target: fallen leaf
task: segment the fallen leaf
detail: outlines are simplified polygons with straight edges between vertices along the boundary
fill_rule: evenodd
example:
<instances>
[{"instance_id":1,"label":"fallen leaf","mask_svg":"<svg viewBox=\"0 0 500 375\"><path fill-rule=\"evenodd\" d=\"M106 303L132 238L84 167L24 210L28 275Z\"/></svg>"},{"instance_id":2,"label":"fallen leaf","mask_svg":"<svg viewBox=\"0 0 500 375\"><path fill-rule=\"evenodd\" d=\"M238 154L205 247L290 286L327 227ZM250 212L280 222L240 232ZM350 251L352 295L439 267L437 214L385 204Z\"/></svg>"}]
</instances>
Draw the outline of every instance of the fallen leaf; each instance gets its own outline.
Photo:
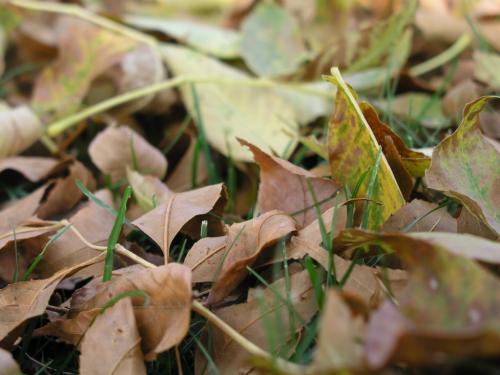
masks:
<instances>
[{"instance_id":1,"label":"fallen leaf","mask_svg":"<svg viewBox=\"0 0 500 375\"><path fill-rule=\"evenodd\" d=\"M462 203L470 212L498 234L500 233L500 165L498 161L500 157L500 147L497 142L482 135L479 119L479 113L488 102L499 97L487 96L468 104L464 110L464 119L456 131L440 143L434 150L430 168L426 173L426 180L429 188L440 191Z\"/></svg>"},{"instance_id":2,"label":"fallen leaf","mask_svg":"<svg viewBox=\"0 0 500 375\"><path fill-rule=\"evenodd\" d=\"M260 76L272 77L288 75L295 72L307 58L309 54L301 37L299 23L284 9L275 3L263 3L258 5L246 19L241 26L241 54L244 61L253 72Z\"/></svg>"},{"instance_id":3,"label":"fallen leaf","mask_svg":"<svg viewBox=\"0 0 500 375\"><path fill-rule=\"evenodd\" d=\"M383 232L400 232L408 226L410 232L446 232L457 233L457 220L447 212L446 207L442 207L438 209L439 205L418 199L415 199L398 210L385 222L381 229Z\"/></svg>"},{"instance_id":4,"label":"fallen leaf","mask_svg":"<svg viewBox=\"0 0 500 375\"><path fill-rule=\"evenodd\" d=\"M174 238L183 228L192 234L199 233L201 220L205 219L204 215L213 212L214 216L205 217L209 222L209 230L211 223L216 231L221 233L222 229L218 218L222 213L226 200L226 192L223 184L217 184L181 193L174 193L170 195L167 201L132 222L158 244L162 250L165 256L165 260L167 263L170 246Z\"/></svg>"},{"instance_id":5,"label":"fallen leaf","mask_svg":"<svg viewBox=\"0 0 500 375\"><path fill-rule=\"evenodd\" d=\"M0 159L0 173L4 173L8 171L14 171L20 174L30 181L33 182L37 182L46 178L58 163L57 159L45 157L37 157L17 156L15 157L11 157L4 159Z\"/></svg>"},{"instance_id":6,"label":"fallen leaf","mask_svg":"<svg viewBox=\"0 0 500 375\"><path fill-rule=\"evenodd\" d=\"M14 359L11 353L1 348L0 349L0 373L4 375L21 375L22 373L19 366Z\"/></svg>"},{"instance_id":7,"label":"fallen leaf","mask_svg":"<svg viewBox=\"0 0 500 375\"><path fill-rule=\"evenodd\" d=\"M207 24L186 20L170 19L137 15L127 15L124 20L129 24L142 29L160 31L182 43L186 44L194 49L220 58L231 59L240 57L240 51L241 37L239 33L230 29L222 28Z\"/></svg>"},{"instance_id":8,"label":"fallen leaf","mask_svg":"<svg viewBox=\"0 0 500 375\"><path fill-rule=\"evenodd\" d=\"M201 239L194 244L188 252L183 264L191 268L193 283L208 282L214 282L217 276L217 272L221 269L223 262L227 243L226 236L221 236L217 237L206 237Z\"/></svg>"},{"instance_id":9,"label":"fallen leaf","mask_svg":"<svg viewBox=\"0 0 500 375\"><path fill-rule=\"evenodd\" d=\"M5 110L0 109L0 159L19 154L38 140L42 135L44 131L44 127L35 113L27 106L20 106L18 107Z\"/></svg>"},{"instance_id":10,"label":"fallen leaf","mask_svg":"<svg viewBox=\"0 0 500 375\"><path fill-rule=\"evenodd\" d=\"M51 114L55 117L61 117L77 110L95 78L118 62L124 54L134 48L136 44L134 40L77 19L68 17L61 17L58 22L58 30L57 39L59 54L57 61L43 71L36 81L32 97L33 107L38 111Z\"/></svg>"},{"instance_id":11,"label":"fallen leaf","mask_svg":"<svg viewBox=\"0 0 500 375\"><path fill-rule=\"evenodd\" d=\"M136 266L123 269L108 282L88 286L80 289L73 295L69 315L70 319L53 322L38 330L37 334L56 335L67 340L79 340L79 335L73 332L85 332L96 309L101 308L111 299L121 293L134 290L141 290L149 296L149 305L143 306L143 297L136 297L132 298L137 326L142 342L141 346L147 361L154 360L158 354L168 350L179 343L187 333L190 321L191 305L191 274L189 268L179 264L173 263L152 269L142 269ZM76 345L78 341L70 342Z\"/></svg>"},{"instance_id":12,"label":"fallen leaf","mask_svg":"<svg viewBox=\"0 0 500 375\"><path fill-rule=\"evenodd\" d=\"M301 329L313 316L318 308L315 300L314 293L307 271L302 271L289 276L289 299L290 303L286 303L284 299L277 298L275 292L285 296L287 292L285 280L281 279L271 284L270 288L249 290L247 302L215 310L215 314L234 329L250 341L262 348L276 354L282 353L288 353L293 345L290 341L293 339L293 335ZM221 374L248 373L253 367L247 363L251 357L249 353L222 332L214 327L209 326L211 341L211 355ZM265 322L269 324L279 324L280 328L275 331L278 336L275 347L269 342ZM206 367L203 360L195 362L195 369L200 370ZM294 312L290 316L290 305Z\"/></svg>"},{"instance_id":13,"label":"fallen leaf","mask_svg":"<svg viewBox=\"0 0 500 375\"><path fill-rule=\"evenodd\" d=\"M258 196L258 209L262 213L274 210L280 210L294 217L300 227L304 227L316 219L315 198L319 209L323 212L335 205L336 193L340 193L340 188L335 182L329 179L319 178L310 172L294 165L286 160L267 154L257 147L239 138L240 143L250 149L254 156L255 162L260 166L260 182ZM308 185L308 180L311 186L312 193Z\"/></svg>"},{"instance_id":14,"label":"fallen leaf","mask_svg":"<svg viewBox=\"0 0 500 375\"><path fill-rule=\"evenodd\" d=\"M142 174L149 174L160 178L161 179L165 176L167 168L167 161L163 154L157 149L151 145L141 136L127 126L121 126L119 127L108 127L94 138L89 147L89 154L94 164L105 174L110 174L113 181L117 181L126 178L126 168L128 167Z\"/></svg>"},{"instance_id":15,"label":"fallen leaf","mask_svg":"<svg viewBox=\"0 0 500 375\"><path fill-rule=\"evenodd\" d=\"M127 167L126 173L128 182L133 189L134 196L139 206L144 213L152 210L152 209L168 200L169 196L174 193L155 176L149 175L143 175Z\"/></svg>"},{"instance_id":16,"label":"fallen leaf","mask_svg":"<svg viewBox=\"0 0 500 375\"><path fill-rule=\"evenodd\" d=\"M251 79L249 75L230 66L201 54L182 47L170 45L163 45L162 49L167 64L175 76L202 76L207 79L219 80L228 83L200 84L196 86L196 90L204 128L207 139L214 148L226 156L230 155L236 161L251 161L251 154L240 146L234 136L242 137L267 152L272 150L281 155L294 146L293 137L297 132L298 127L296 111L289 104L287 100L271 88L252 87L238 81L247 81ZM182 97L186 106L193 118L197 117L191 86L181 86Z\"/></svg>"},{"instance_id":17,"label":"fallen leaf","mask_svg":"<svg viewBox=\"0 0 500 375\"><path fill-rule=\"evenodd\" d=\"M380 147L357 102L355 95L343 80L338 69L333 68L332 72L333 76L329 76L328 80L338 86L335 104L335 111L329 123L328 146L329 160L333 179L341 184L345 184L353 191L362 174L371 171L377 158L377 153ZM382 203L382 205L370 204L370 209L368 226L372 228L379 226L393 213L398 209L403 206L405 202L394 176L385 156L381 154L379 168L372 191L371 199ZM366 195L370 179L369 172L360 187L358 196L362 197Z\"/></svg>"},{"instance_id":18,"label":"fallen leaf","mask_svg":"<svg viewBox=\"0 0 500 375\"><path fill-rule=\"evenodd\" d=\"M101 260L103 256L99 255L98 256L85 262L63 270L46 279L17 282L6 287L0 290L0 342L15 340L16 337L9 338L9 334L29 319L35 317L44 313L47 305L52 294L60 281L76 272Z\"/></svg>"},{"instance_id":19,"label":"fallen leaf","mask_svg":"<svg viewBox=\"0 0 500 375\"><path fill-rule=\"evenodd\" d=\"M141 340L135 319L133 306L130 299L126 298L119 301L113 306L97 317L96 319L86 332L81 344L80 367L80 373L83 375L106 375L110 374L125 375L146 374L146 369L140 345Z\"/></svg>"},{"instance_id":20,"label":"fallen leaf","mask_svg":"<svg viewBox=\"0 0 500 375\"><path fill-rule=\"evenodd\" d=\"M226 252L224 260L217 278L210 291L207 303L212 304L219 302L225 297L245 278L248 273L246 266L252 266L265 249L270 247L289 234L296 230L296 223L294 219L282 212L274 210L263 214L255 219L231 225L226 238Z\"/></svg>"},{"instance_id":21,"label":"fallen leaf","mask_svg":"<svg viewBox=\"0 0 500 375\"><path fill-rule=\"evenodd\" d=\"M461 210L460 214L457 219L457 232L471 234L477 236L486 238L492 240L498 240L500 237L497 233L488 227L484 222L480 220L464 208Z\"/></svg>"},{"instance_id":22,"label":"fallen leaf","mask_svg":"<svg viewBox=\"0 0 500 375\"><path fill-rule=\"evenodd\" d=\"M474 56L475 69L474 70L474 77L478 80L484 83L493 90L498 92L500 89L500 75L499 71L500 67L500 58L497 53L490 53L479 51L475 51L473 56Z\"/></svg>"}]
</instances>

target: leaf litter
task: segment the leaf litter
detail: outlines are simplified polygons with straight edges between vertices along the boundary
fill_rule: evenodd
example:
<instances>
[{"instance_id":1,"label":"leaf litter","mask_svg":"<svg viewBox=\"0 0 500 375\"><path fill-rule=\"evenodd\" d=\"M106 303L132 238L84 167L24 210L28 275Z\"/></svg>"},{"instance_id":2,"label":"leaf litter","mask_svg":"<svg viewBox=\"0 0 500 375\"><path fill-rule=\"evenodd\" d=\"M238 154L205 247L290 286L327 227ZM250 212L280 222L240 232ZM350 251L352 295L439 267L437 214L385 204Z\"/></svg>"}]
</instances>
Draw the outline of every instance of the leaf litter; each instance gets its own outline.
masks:
<instances>
[{"instance_id":1,"label":"leaf litter","mask_svg":"<svg viewBox=\"0 0 500 375\"><path fill-rule=\"evenodd\" d=\"M499 285L500 162L498 4L490 0L466 2L427 1L351 2L203 0L160 2L55 2L4 0L0 14L0 374L150 374L183 373L210 374L259 373L291 374L360 373L496 373L500 356Z\"/></svg>"}]
</instances>

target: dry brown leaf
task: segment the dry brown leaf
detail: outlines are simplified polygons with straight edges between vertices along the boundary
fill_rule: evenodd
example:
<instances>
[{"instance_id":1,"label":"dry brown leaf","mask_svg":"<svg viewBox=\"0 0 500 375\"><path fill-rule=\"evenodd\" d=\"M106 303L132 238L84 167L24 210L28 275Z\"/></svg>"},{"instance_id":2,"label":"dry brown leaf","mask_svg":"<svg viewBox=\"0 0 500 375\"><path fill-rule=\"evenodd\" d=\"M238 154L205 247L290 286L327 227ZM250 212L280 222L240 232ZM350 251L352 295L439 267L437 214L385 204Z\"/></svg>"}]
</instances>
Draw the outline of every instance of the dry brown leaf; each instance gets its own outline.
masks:
<instances>
[{"instance_id":1,"label":"dry brown leaf","mask_svg":"<svg viewBox=\"0 0 500 375\"><path fill-rule=\"evenodd\" d=\"M454 218L447 212L445 207L435 210L439 205L432 203L417 199L415 199L398 210L385 222L381 229L382 231L389 232L396 232L400 231L411 223L416 222L409 230L411 232L424 232L428 231L457 233L457 220ZM415 221L420 218L420 220Z\"/></svg>"},{"instance_id":2,"label":"dry brown leaf","mask_svg":"<svg viewBox=\"0 0 500 375\"><path fill-rule=\"evenodd\" d=\"M28 106L21 106L7 110L0 110L0 159L20 153L26 149L38 140L44 132L44 128L36 114Z\"/></svg>"},{"instance_id":3,"label":"dry brown leaf","mask_svg":"<svg viewBox=\"0 0 500 375\"><path fill-rule=\"evenodd\" d=\"M80 367L80 374L85 375L139 375L146 374L146 369L143 356L140 345L141 340L135 319L132 301L128 298L121 300L102 314L98 316L85 334L81 344Z\"/></svg>"},{"instance_id":4,"label":"dry brown leaf","mask_svg":"<svg viewBox=\"0 0 500 375\"><path fill-rule=\"evenodd\" d=\"M248 147L253 154L256 162L261 168L258 202L259 211L263 213L274 210L279 210L293 216L298 223L299 227L303 227L309 224L317 218L314 207L315 202L307 183L309 179L312 189L314 190L321 212L323 212L331 207L335 204L335 195L340 189L338 185L332 180L317 177L316 175L293 164L283 159L267 154L259 148L243 140L239 139L240 144Z\"/></svg>"},{"instance_id":5,"label":"dry brown leaf","mask_svg":"<svg viewBox=\"0 0 500 375\"><path fill-rule=\"evenodd\" d=\"M37 182L46 178L58 163L57 159L45 157L35 157L18 156L0 160L0 174L10 170L14 171L22 175L31 182Z\"/></svg>"},{"instance_id":6,"label":"dry brown leaf","mask_svg":"<svg viewBox=\"0 0 500 375\"><path fill-rule=\"evenodd\" d=\"M287 292L285 280L281 279L271 284L272 288L249 290L247 302L216 310L217 316L223 320L250 341L264 349L277 354L278 351L287 355L294 345L291 341L295 332L299 331L313 316L317 310L317 306L312 286L307 271L301 271L290 276L289 300L295 312L294 317L294 324L291 323L288 304L282 299L277 298L275 292L286 296ZM211 339L212 357L222 374L250 373L251 367L247 362L252 357L248 352L219 330L209 325ZM274 324L281 323L276 332L279 337L274 348L269 344L265 322ZM194 369L199 373L207 367L199 357Z\"/></svg>"},{"instance_id":7,"label":"dry brown leaf","mask_svg":"<svg viewBox=\"0 0 500 375\"><path fill-rule=\"evenodd\" d=\"M148 143L145 139L130 128L126 126L120 126L118 127L108 127L94 138L89 147L88 151L93 163L105 174L110 174L113 181L117 181L126 178L126 168L129 167L143 174L148 174L159 177L160 179L164 177L167 169L167 161L160 151Z\"/></svg>"},{"instance_id":8,"label":"dry brown leaf","mask_svg":"<svg viewBox=\"0 0 500 375\"><path fill-rule=\"evenodd\" d=\"M80 270L102 260L102 256L100 255L92 259L61 271L46 279L35 280L19 282L9 285L0 291L0 344L6 340L13 340L17 337L9 337L9 334L29 319L35 317L44 313L47 305L52 294L60 281Z\"/></svg>"},{"instance_id":9,"label":"dry brown leaf","mask_svg":"<svg viewBox=\"0 0 500 375\"><path fill-rule=\"evenodd\" d=\"M499 235L486 226L482 221L478 219L473 215L465 208L463 208L457 220L457 233L465 233L474 235L492 240L499 240Z\"/></svg>"},{"instance_id":10,"label":"dry brown leaf","mask_svg":"<svg viewBox=\"0 0 500 375\"><path fill-rule=\"evenodd\" d=\"M189 267L174 263L152 269L142 269L136 265L119 271L110 282L87 286L78 290L72 298L69 320L55 321L37 331L37 334L55 335L66 340L77 340L70 343L77 344L79 337L78 333L85 332L97 308L101 307L115 296L126 291L141 290L149 296L149 305L143 306L143 297L136 297L132 299L137 326L142 340L142 348L146 360L154 360L158 354L167 350L178 344L185 336L189 327L191 308L191 275Z\"/></svg>"},{"instance_id":11,"label":"dry brown leaf","mask_svg":"<svg viewBox=\"0 0 500 375\"><path fill-rule=\"evenodd\" d=\"M277 243L277 242L296 230L296 223L293 218L282 212L274 210L263 214L255 219L231 225L226 238L226 246L225 257L219 273L208 297L208 303L213 304L219 302L225 297L248 275L247 266L252 266L265 249Z\"/></svg>"},{"instance_id":12,"label":"dry brown leaf","mask_svg":"<svg viewBox=\"0 0 500 375\"><path fill-rule=\"evenodd\" d=\"M184 261L184 265L190 267L192 272L192 279L193 283L208 282L214 282L218 272L221 268L227 244L226 236L220 236L218 237L206 237L201 239L194 244L188 252Z\"/></svg>"},{"instance_id":13,"label":"dry brown leaf","mask_svg":"<svg viewBox=\"0 0 500 375\"><path fill-rule=\"evenodd\" d=\"M128 182L133 189L134 196L143 213L147 212L168 200L168 199L173 193L169 188L156 177L151 175L143 175L127 167L126 172Z\"/></svg>"},{"instance_id":14,"label":"dry brown leaf","mask_svg":"<svg viewBox=\"0 0 500 375\"><path fill-rule=\"evenodd\" d=\"M0 349L0 374L5 375L21 375L22 373L19 366L15 361L11 353L1 348Z\"/></svg>"},{"instance_id":15,"label":"dry brown leaf","mask_svg":"<svg viewBox=\"0 0 500 375\"><path fill-rule=\"evenodd\" d=\"M213 212L215 217L209 216L206 218L209 223L209 231L212 223L218 235L222 230L220 222L217 218L221 215L226 201L226 193L223 184L217 184L181 193L177 193L171 194L168 200L151 211L133 221L133 224L137 226L160 246L164 253L167 259L170 246L175 236L182 230L188 231L192 234L199 234L201 221L204 215Z\"/></svg>"},{"instance_id":16,"label":"dry brown leaf","mask_svg":"<svg viewBox=\"0 0 500 375\"><path fill-rule=\"evenodd\" d=\"M38 270L43 277L47 277L63 269L95 257L99 252L86 246L72 230L67 230L64 234L49 246L39 265ZM79 210L71 217L68 220L83 236L88 242L94 245L106 245L107 240L110 235L115 219L109 212L92 201L89 201L86 205ZM99 262L84 269L77 273L78 276L84 277L100 275L103 269L103 262ZM96 197L108 205L113 206L113 201L111 193L107 190L101 190L95 193Z\"/></svg>"}]
</instances>

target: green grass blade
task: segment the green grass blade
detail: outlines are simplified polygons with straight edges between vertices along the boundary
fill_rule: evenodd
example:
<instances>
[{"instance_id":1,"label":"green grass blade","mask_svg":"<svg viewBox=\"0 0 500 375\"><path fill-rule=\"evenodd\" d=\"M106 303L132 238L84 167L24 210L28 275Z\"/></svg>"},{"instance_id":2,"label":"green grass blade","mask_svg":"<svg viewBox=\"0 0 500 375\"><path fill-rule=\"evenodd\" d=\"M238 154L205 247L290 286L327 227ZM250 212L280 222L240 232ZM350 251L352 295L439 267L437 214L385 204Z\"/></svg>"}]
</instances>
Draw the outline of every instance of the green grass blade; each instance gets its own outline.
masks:
<instances>
[{"instance_id":1,"label":"green grass blade","mask_svg":"<svg viewBox=\"0 0 500 375\"><path fill-rule=\"evenodd\" d=\"M322 310L324 299L324 292L322 287L320 278L312 260L308 255L304 259L304 264L308 272L311 282L313 286L316 299L318 305L320 310Z\"/></svg>"},{"instance_id":2,"label":"green grass blade","mask_svg":"<svg viewBox=\"0 0 500 375\"><path fill-rule=\"evenodd\" d=\"M361 224L361 228L365 229L369 229L368 227L370 202L373 191L377 178L379 168L382 155L382 150L380 146L373 166L372 171L368 185L367 189L366 196L367 201L365 202L363 212Z\"/></svg>"},{"instance_id":3,"label":"green grass blade","mask_svg":"<svg viewBox=\"0 0 500 375\"><path fill-rule=\"evenodd\" d=\"M123 194L120 209L114 223L111 233L110 237L108 239L106 255L104 267L103 280L105 282L111 280L112 272L113 268L114 254L114 249L118 241L122 228L125 218L127 203L130 197L133 189L129 186L127 186Z\"/></svg>"},{"instance_id":4,"label":"green grass blade","mask_svg":"<svg viewBox=\"0 0 500 375\"><path fill-rule=\"evenodd\" d=\"M129 290L131 291L126 291L118 294L113 297L104 304L99 314L103 314L105 311L113 306L121 300L125 298L142 297L143 299L143 306L145 306L149 305L150 301L150 299L149 295L145 292L141 290Z\"/></svg>"}]
</instances>

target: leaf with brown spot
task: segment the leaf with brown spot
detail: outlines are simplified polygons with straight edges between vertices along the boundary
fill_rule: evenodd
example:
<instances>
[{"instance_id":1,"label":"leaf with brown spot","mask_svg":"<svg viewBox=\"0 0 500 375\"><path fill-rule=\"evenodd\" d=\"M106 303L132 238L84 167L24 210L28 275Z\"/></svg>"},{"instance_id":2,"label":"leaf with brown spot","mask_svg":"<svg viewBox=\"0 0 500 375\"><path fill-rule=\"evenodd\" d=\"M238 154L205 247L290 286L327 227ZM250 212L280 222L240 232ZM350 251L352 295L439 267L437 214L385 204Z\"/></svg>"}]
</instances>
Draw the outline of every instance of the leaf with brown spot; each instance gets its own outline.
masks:
<instances>
[{"instance_id":1,"label":"leaf with brown spot","mask_svg":"<svg viewBox=\"0 0 500 375\"><path fill-rule=\"evenodd\" d=\"M352 192L363 173L368 173L360 187L358 197L365 197L370 181L370 174L375 164L380 146L357 101L356 95L346 84L337 68L332 68L332 75L326 78L338 87L335 103L335 111L330 121L328 131L328 153L332 176L338 183L347 185ZM375 228L379 226L393 213L404 205L405 201L393 173L385 156L381 155L378 171L373 187L371 199L382 203L382 205L374 204L369 205L368 228Z\"/></svg>"},{"instance_id":2,"label":"leaf with brown spot","mask_svg":"<svg viewBox=\"0 0 500 375\"><path fill-rule=\"evenodd\" d=\"M85 325L90 323L93 311L104 306L110 299L123 292L138 290L145 292L149 297L149 305L143 306L143 297L136 297L132 298L137 325L142 341L142 348L146 360L154 360L158 354L167 350L180 343L187 333L189 327L191 310L191 273L189 268L179 264L173 263L152 269L142 269L138 266L134 266L123 269L108 282L104 283L100 282L80 289L73 295L71 307L69 314L71 320L51 322L49 328L37 332L41 334L56 334L61 337L73 340L79 338L71 330L75 328L81 332L85 332Z\"/></svg>"},{"instance_id":3,"label":"leaf with brown spot","mask_svg":"<svg viewBox=\"0 0 500 375\"><path fill-rule=\"evenodd\" d=\"M80 367L80 374L85 375L107 375L111 374L122 375L139 375L146 374L146 369L143 356L140 345L141 340L135 319L133 306L130 299L126 298L119 301L113 306L97 317L85 334L81 344Z\"/></svg>"},{"instance_id":4,"label":"leaf with brown spot","mask_svg":"<svg viewBox=\"0 0 500 375\"><path fill-rule=\"evenodd\" d=\"M385 222L381 229L383 232L399 232L409 225L416 223L408 230L411 232L424 232L428 231L439 232L446 232L457 233L457 220L446 211L446 207L442 207L438 209L438 205L418 199L415 199L398 210Z\"/></svg>"},{"instance_id":5,"label":"leaf with brown spot","mask_svg":"<svg viewBox=\"0 0 500 375\"><path fill-rule=\"evenodd\" d=\"M223 264L208 297L208 303L213 304L219 302L225 297L248 275L247 266L252 266L257 260L259 256L263 254L265 250L296 230L296 223L294 219L282 212L274 210L263 214L257 218L240 223L234 224L229 227L228 234L226 238L226 252Z\"/></svg>"},{"instance_id":6,"label":"leaf with brown spot","mask_svg":"<svg viewBox=\"0 0 500 375\"><path fill-rule=\"evenodd\" d=\"M28 106L21 106L3 111L0 107L0 159L19 154L37 141L43 135L44 128L40 120L34 112Z\"/></svg>"},{"instance_id":7,"label":"leaf with brown spot","mask_svg":"<svg viewBox=\"0 0 500 375\"><path fill-rule=\"evenodd\" d=\"M430 188L440 191L462 203L475 217L482 221L492 230L500 235L500 144L493 140L483 135L478 115L488 102L500 98L496 96L484 96L466 106L462 122L456 131L440 143L434 150L430 169L426 173L426 180Z\"/></svg>"},{"instance_id":8,"label":"leaf with brown spot","mask_svg":"<svg viewBox=\"0 0 500 375\"><path fill-rule=\"evenodd\" d=\"M167 260L170 246L175 236L182 230L186 231L194 236L199 235L201 220L207 218L210 228L218 234L223 230L219 218L222 213L226 200L226 192L223 184L217 184L181 193L173 193L169 196L168 200L151 211L133 221L133 224L137 226L160 246ZM202 216L213 212L214 215Z\"/></svg>"},{"instance_id":9,"label":"leaf with brown spot","mask_svg":"<svg viewBox=\"0 0 500 375\"><path fill-rule=\"evenodd\" d=\"M15 337L9 337L9 334L29 319L35 317L44 313L47 305L52 294L60 281L80 270L102 260L102 255L98 256L85 262L63 270L46 279L26 281L10 284L5 288L0 290L0 344L6 340L15 340Z\"/></svg>"},{"instance_id":10,"label":"leaf with brown spot","mask_svg":"<svg viewBox=\"0 0 500 375\"><path fill-rule=\"evenodd\" d=\"M215 310L216 315L253 343L275 354L280 353L285 356L291 353L295 343L291 342L295 333L308 323L317 311L317 306L312 285L306 270L290 275L290 282L290 304L286 303L284 299L277 298L275 292L285 296L287 292L285 279L280 279L271 284L271 288L249 290L247 302ZM234 341L216 328L209 325L208 329L211 337L211 356L222 374L248 373L252 366L247 363L252 356ZM271 323L280 322L280 329L275 331L278 337L276 343L277 347L272 347L269 342L265 322ZM199 354L194 368L199 371L205 367L205 360ZM294 312L293 325L290 318L290 305Z\"/></svg>"},{"instance_id":11,"label":"leaf with brown spot","mask_svg":"<svg viewBox=\"0 0 500 375\"><path fill-rule=\"evenodd\" d=\"M274 210L279 210L293 216L301 228L316 220L315 202L307 183L308 179L315 194L321 213L335 205L335 195L341 188L332 180L318 177L314 174L295 165L285 160L268 154L252 144L242 139L238 139L241 144L248 147L253 154L255 161L260 166L260 182L258 196L258 203L259 211L263 213Z\"/></svg>"},{"instance_id":12,"label":"leaf with brown spot","mask_svg":"<svg viewBox=\"0 0 500 375\"><path fill-rule=\"evenodd\" d=\"M126 178L126 171L127 167L137 171L142 174L150 174L160 178L164 178L167 168L167 160L161 152L150 144L141 136L127 126L121 126L117 127L108 127L94 138L89 147L88 151L93 163L105 174L110 174L113 181L117 181Z\"/></svg>"}]
</instances>

